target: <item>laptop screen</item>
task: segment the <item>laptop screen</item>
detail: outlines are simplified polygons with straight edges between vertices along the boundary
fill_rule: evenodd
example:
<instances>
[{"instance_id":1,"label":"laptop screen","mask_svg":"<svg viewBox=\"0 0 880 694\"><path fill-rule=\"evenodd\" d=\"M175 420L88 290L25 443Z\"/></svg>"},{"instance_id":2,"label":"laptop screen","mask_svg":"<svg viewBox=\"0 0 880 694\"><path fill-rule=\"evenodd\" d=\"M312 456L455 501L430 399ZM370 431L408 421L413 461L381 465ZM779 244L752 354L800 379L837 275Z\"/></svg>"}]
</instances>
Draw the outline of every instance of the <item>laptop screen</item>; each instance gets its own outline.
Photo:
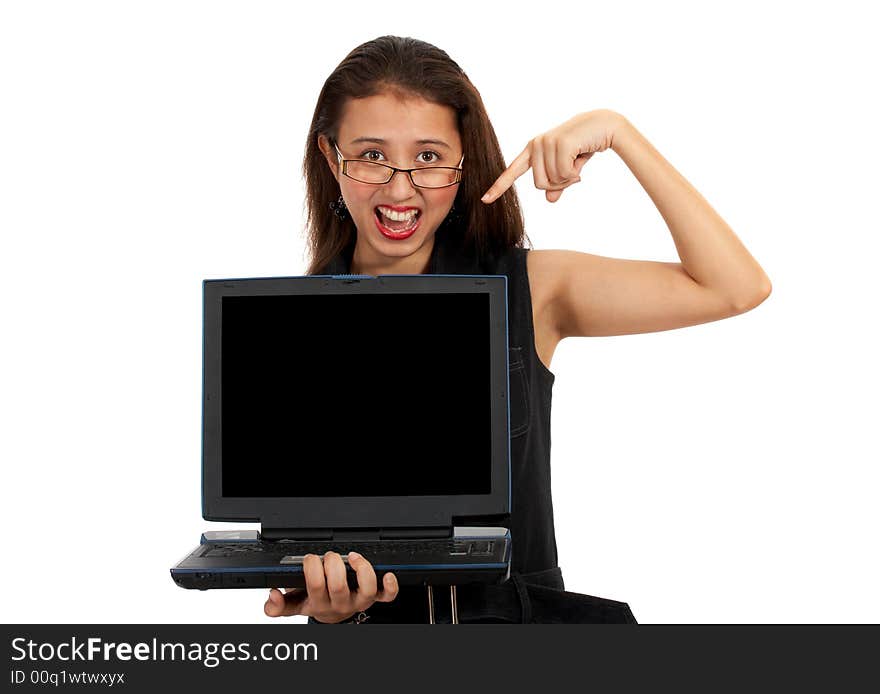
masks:
<instances>
[{"instance_id":1,"label":"laptop screen","mask_svg":"<svg viewBox=\"0 0 880 694\"><path fill-rule=\"evenodd\" d=\"M491 492L492 468L489 295L485 293L370 293L365 294L222 296L220 406L222 497L275 497L398 496L487 494Z\"/></svg>"}]
</instances>

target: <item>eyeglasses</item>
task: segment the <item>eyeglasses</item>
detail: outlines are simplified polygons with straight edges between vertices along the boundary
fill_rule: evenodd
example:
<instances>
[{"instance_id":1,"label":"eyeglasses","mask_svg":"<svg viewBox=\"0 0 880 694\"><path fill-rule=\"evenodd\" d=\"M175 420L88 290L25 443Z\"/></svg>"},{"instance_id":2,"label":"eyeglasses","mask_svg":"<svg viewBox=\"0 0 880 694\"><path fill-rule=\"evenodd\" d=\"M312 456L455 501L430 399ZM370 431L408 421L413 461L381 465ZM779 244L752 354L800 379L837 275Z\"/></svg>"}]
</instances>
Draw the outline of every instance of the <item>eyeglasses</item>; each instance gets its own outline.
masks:
<instances>
[{"instance_id":1,"label":"eyeglasses","mask_svg":"<svg viewBox=\"0 0 880 694\"><path fill-rule=\"evenodd\" d=\"M403 169L380 163L356 159L345 159L335 142L334 144L343 174L354 180L364 183L381 185L390 182L395 174L399 172L407 174L413 186L419 188L441 188L450 186L460 182L462 174L463 155L458 167L425 167L410 169Z\"/></svg>"}]
</instances>

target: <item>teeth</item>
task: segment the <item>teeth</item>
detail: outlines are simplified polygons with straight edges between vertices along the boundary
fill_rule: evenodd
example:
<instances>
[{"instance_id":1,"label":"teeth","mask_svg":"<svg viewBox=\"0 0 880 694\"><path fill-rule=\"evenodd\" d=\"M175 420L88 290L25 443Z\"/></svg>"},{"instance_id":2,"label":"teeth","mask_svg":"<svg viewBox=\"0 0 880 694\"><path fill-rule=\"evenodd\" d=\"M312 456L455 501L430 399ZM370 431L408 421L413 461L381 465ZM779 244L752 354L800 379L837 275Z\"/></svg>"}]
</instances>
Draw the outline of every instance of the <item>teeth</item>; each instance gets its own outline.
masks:
<instances>
[{"instance_id":1,"label":"teeth","mask_svg":"<svg viewBox=\"0 0 880 694\"><path fill-rule=\"evenodd\" d=\"M396 221L408 221L413 219L418 214L418 210L409 210L405 212L397 212L385 207L379 206L378 208L381 213L389 219Z\"/></svg>"}]
</instances>

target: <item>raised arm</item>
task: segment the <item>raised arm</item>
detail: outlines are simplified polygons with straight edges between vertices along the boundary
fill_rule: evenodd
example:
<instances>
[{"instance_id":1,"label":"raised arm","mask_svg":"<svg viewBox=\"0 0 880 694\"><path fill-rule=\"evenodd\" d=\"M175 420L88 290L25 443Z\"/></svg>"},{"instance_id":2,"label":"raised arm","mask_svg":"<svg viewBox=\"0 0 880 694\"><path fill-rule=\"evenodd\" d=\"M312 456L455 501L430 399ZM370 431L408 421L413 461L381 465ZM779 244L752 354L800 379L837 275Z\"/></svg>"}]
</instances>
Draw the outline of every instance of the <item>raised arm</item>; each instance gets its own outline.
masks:
<instances>
[{"instance_id":1,"label":"raised arm","mask_svg":"<svg viewBox=\"0 0 880 694\"><path fill-rule=\"evenodd\" d=\"M619 259L565 250L532 251L531 265L546 284L560 337L614 335L666 330L725 318L754 308L771 293L770 279L728 225L690 184L623 115L605 109L581 114L554 129L533 139L489 190L483 200L491 204L521 175L532 167L536 187L546 190L547 201L556 202L566 188L580 181L580 170L592 155L610 148L620 156L651 198L666 223L680 257L681 263Z\"/></svg>"}]
</instances>

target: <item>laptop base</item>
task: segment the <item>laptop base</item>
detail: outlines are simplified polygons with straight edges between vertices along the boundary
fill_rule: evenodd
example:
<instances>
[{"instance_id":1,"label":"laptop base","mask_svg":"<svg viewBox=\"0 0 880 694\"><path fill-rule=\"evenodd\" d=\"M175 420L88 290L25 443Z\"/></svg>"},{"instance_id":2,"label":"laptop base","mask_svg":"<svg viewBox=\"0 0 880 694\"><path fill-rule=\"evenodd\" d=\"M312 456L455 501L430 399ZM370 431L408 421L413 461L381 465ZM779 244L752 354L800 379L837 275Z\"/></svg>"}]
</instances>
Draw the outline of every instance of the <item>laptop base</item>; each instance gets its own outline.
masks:
<instances>
[{"instance_id":1,"label":"laptop base","mask_svg":"<svg viewBox=\"0 0 880 694\"><path fill-rule=\"evenodd\" d=\"M505 581L509 573L511 547L509 531L505 528L485 528L461 527L447 540L386 540L379 544L353 542L337 543L306 541L264 541L256 531L204 533L200 544L171 570L172 579L180 587L198 590L244 588L306 588L302 564L307 553L322 555L327 551L339 552L346 566L348 584L357 589L357 574L347 563L347 551L356 551L371 562L380 585L385 573L393 573L401 586L451 586L472 583L493 584Z\"/></svg>"},{"instance_id":2,"label":"laptop base","mask_svg":"<svg viewBox=\"0 0 880 694\"><path fill-rule=\"evenodd\" d=\"M302 572L288 572L277 574L256 571L247 572L215 570L209 571L191 571L172 569L171 573L174 581L179 587L199 590L249 588L306 588ZM393 573L401 586L453 586L471 583L494 584L503 582L508 576L508 566L465 570L459 568L446 570L430 569L397 569L390 571L376 567L377 583L380 584L385 573ZM357 577L353 570L348 569L347 576L349 586L353 589L357 589Z\"/></svg>"}]
</instances>

